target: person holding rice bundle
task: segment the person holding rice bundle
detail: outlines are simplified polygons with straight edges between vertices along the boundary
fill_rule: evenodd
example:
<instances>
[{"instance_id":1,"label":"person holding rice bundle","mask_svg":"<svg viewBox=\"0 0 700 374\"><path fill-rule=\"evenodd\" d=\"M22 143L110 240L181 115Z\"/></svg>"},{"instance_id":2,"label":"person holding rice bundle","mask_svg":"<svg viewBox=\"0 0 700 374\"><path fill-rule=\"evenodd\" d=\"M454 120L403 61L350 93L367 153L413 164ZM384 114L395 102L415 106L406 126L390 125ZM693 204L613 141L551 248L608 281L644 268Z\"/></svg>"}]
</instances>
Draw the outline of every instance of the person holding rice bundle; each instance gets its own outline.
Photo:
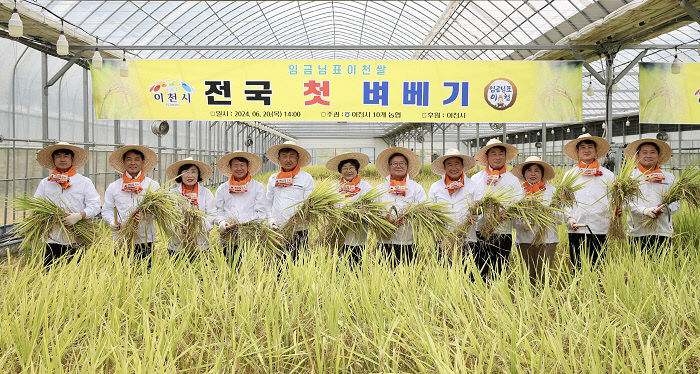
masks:
<instances>
[{"instance_id":1,"label":"person holding rice bundle","mask_svg":"<svg viewBox=\"0 0 700 374\"><path fill-rule=\"evenodd\" d=\"M295 206L307 199L315 187L313 176L299 169L311 163L311 155L307 150L291 141L287 141L282 144L272 146L266 151L266 155L269 160L282 169L268 178L267 192L268 224L275 230L281 229L295 213ZM288 249L292 260L296 260L299 250L308 243L308 227L294 227L293 238L285 238L291 241Z\"/></svg>"},{"instance_id":2,"label":"person holding rice bundle","mask_svg":"<svg viewBox=\"0 0 700 374\"><path fill-rule=\"evenodd\" d=\"M131 215L139 222L133 254L138 260L150 256L156 236L155 224L152 219L142 219L141 213L136 210L146 191L158 189L161 185L145 175L154 170L157 163L157 156L155 152L145 146L137 145L128 145L115 150L109 157L109 163L116 171L122 173L121 177L109 185L105 191L102 218L109 223L114 238L118 237L118 232Z\"/></svg>"},{"instance_id":3,"label":"person holding rice bundle","mask_svg":"<svg viewBox=\"0 0 700 374\"><path fill-rule=\"evenodd\" d=\"M474 200L475 187L474 183L470 178L466 177L465 172L473 168L476 162L473 157L462 154L456 149L449 149L446 154L434 160L431 165L431 171L435 174L440 175L441 179L433 183L430 188L428 194L428 199L434 203L445 203L454 222L449 230L454 231L462 223L469 218L469 206ZM466 241L461 244L462 254L462 258L465 258L472 250L476 241L476 228L472 225L466 235Z\"/></svg>"},{"instance_id":4,"label":"person holding rice bundle","mask_svg":"<svg viewBox=\"0 0 700 374\"><path fill-rule=\"evenodd\" d=\"M571 209L566 211L570 257L572 264L577 268L581 268L581 251L585 248L593 266L605 256L601 248L605 242L610 223L610 205L608 193L608 186L614 181L615 177L611 171L600 165L598 159L605 156L610 148L609 142L602 138L588 134L584 134L566 144L563 149L563 153L578 164L567 172L567 174L574 173L580 176L575 184L583 187L575 192L576 201Z\"/></svg>"},{"instance_id":5,"label":"person holding rice bundle","mask_svg":"<svg viewBox=\"0 0 700 374\"><path fill-rule=\"evenodd\" d=\"M218 170L224 175L230 177L228 181L221 184L217 189L215 194L216 200L216 214L215 223L220 233L227 233L238 225L253 221L263 222L268 216L267 203L263 184L252 179L253 175L258 174L264 161L258 156L249 152L237 151L222 156L217 163ZM236 246L224 244L223 249L224 254L231 263L239 256Z\"/></svg>"},{"instance_id":6,"label":"person holding rice bundle","mask_svg":"<svg viewBox=\"0 0 700 374\"><path fill-rule=\"evenodd\" d=\"M359 170L369 164L369 157L362 153L352 152L338 155L330 159L326 164L326 168L332 172L336 171L342 175L338 183L338 191L345 197L348 202L356 200L371 190L372 186L366 181L361 179L359 175ZM367 236L366 232L348 231L345 236L342 253L349 255L349 260L352 264L356 265L361 262L364 245Z\"/></svg>"},{"instance_id":7,"label":"person holding rice bundle","mask_svg":"<svg viewBox=\"0 0 700 374\"><path fill-rule=\"evenodd\" d=\"M211 178L213 174L212 167L203 162L195 160L191 158L187 158L173 163L166 168L166 175L169 180L175 179L176 184L172 191L177 195L182 195L192 207L202 211L205 217L204 222L204 234L199 236L196 241L198 249L205 250L209 248L208 233L213 227L213 223L216 212L216 206L214 196L212 192L202 184ZM182 249L182 242L176 237L170 238L168 251L173 256Z\"/></svg>"},{"instance_id":8,"label":"person holding rice bundle","mask_svg":"<svg viewBox=\"0 0 700 374\"><path fill-rule=\"evenodd\" d=\"M487 192L491 193L495 192L504 193L507 198L506 204L517 201L524 195L521 185L517 177L507 170L506 164L510 163L518 154L518 148L494 138L488 141L486 145L477 151L475 158L477 163L485 169L471 176L476 188L474 196L475 200L482 199ZM483 279L496 276L501 272L508 262L512 246L512 227L511 222L502 221L493 235L487 238L481 230L484 224L484 218L482 214L478 219L476 228L477 234L477 244L474 254L475 265L479 268Z\"/></svg>"},{"instance_id":9,"label":"person holding rice bundle","mask_svg":"<svg viewBox=\"0 0 700 374\"><path fill-rule=\"evenodd\" d=\"M544 278L544 272L548 265L553 263L558 241L557 226L550 227L546 232L536 233L527 223L518 219L513 221L516 233L515 239L528 270L531 282L535 283ZM548 206L551 202L556 189L548 182L555 177L555 172L552 166L536 156L530 156L523 162L517 165L512 169L512 173L522 181L522 187L526 195L540 194L541 203ZM535 240L538 234L544 236L539 240Z\"/></svg>"},{"instance_id":10,"label":"person holding rice bundle","mask_svg":"<svg viewBox=\"0 0 700 374\"><path fill-rule=\"evenodd\" d=\"M397 225L397 231L389 238L382 239L382 248L384 256L394 265L403 262L412 262L416 255L413 243L413 235L411 227L400 219L399 215L411 205L426 201L427 197L423 187L413 180L420 170L420 159L414 152L402 147L391 147L381 152L376 159L376 168L379 174L387 180L378 187L384 192L381 196L381 201L387 203L388 213L386 217Z\"/></svg>"},{"instance_id":11,"label":"person holding rice bundle","mask_svg":"<svg viewBox=\"0 0 700 374\"><path fill-rule=\"evenodd\" d=\"M62 207L66 213L63 223L67 226L72 226L81 220L95 217L100 211L100 198L91 180L75 171L88 163L88 154L85 149L65 142L60 142L41 149L36 156L37 162L42 166L52 171L49 176L41 180L34 195L35 198L45 198ZM61 229L56 228L49 234L44 253L44 265L49 266L62 256L74 254L75 249L74 244Z\"/></svg>"},{"instance_id":12,"label":"person holding rice bundle","mask_svg":"<svg viewBox=\"0 0 700 374\"><path fill-rule=\"evenodd\" d=\"M637 158L637 167L632 174L632 178L641 178L640 186L641 196L634 199L628 206L630 217L628 218L629 234L633 242L638 243L643 251L649 253L658 248L664 246L673 233L672 215L680 209L680 205L678 201L668 204L663 204L663 199L676 179L673 174L663 171L659 168L671 158L672 152L670 145L663 141L651 138L643 138L635 141L626 146L624 153L625 157L629 159Z\"/></svg>"}]
</instances>

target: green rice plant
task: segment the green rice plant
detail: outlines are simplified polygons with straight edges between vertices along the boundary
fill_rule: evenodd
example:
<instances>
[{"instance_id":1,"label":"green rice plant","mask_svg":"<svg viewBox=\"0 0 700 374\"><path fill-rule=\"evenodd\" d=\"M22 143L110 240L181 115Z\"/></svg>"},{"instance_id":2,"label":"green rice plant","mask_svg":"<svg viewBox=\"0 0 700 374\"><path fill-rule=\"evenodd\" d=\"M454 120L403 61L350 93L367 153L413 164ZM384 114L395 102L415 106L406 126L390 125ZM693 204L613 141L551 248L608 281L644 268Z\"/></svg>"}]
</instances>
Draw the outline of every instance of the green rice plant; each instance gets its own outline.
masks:
<instances>
[{"instance_id":1,"label":"green rice plant","mask_svg":"<svg viewBox=\"0 0 700 374\"><path fill-rule=\"evenodd\" d=\"M345 234L349 231L360 232L364 231L369 232L373 232L380 237L390 237L396 230L395 226L385 218L386 212L386 203L380 201L380 198L384 191L376 187L354 200L349 202L343 206L341 210L342 218L339 223L341 228L342 236L340 242L343 243Z\"/></svg>"},{"instance_id":2,"label":"green rice plant","mask_svg":"<svg viewBox=\"0 0 700 374\"><path fill-rule=\"evenodd\" d=\"M518 219L525 223L531 231L535 233L532 245L538 245L544 244L544 240L548 231L557 224L556 214L562 211L555 208L550 205L546 205L542 203L541 191L535 194L531 194L527 195L518 201L507 206L505 210L506 217L510 220Z\"/></svg>"},{"instance_id":3,"label":"green rice plant","mask_svg":"<svg viewBox=\"0 0 700 374\"><path fill-rule=\"evenodd\" d=\"M419 254L425 257L429 257L432 253L437 243L441 241L447 241L452 240L453 233L448 229L453 220L449 215L449 211L447 207L444 203L436 203L424 201L419 203L410 205L398 215L398 222L405 222L411 227L413 239Z\"/></svg>"},{"instance_id":4,"label":"green rice plant","mask_svg":"<svg viewBox=\"0 0 700 374\"><path fill-rule=\"evenodd\" d=\"M642 182L640 177L632 177L632 173L637 167L636 157L633 159L626 159L623 163L617 176L614 181L607 186L611 212L610 225L608 232L608 236L613 240L625 241L626 237L626 226L623 217L623 209L628 203L641 196L640 183Z\"/></svg>"},{"instance_id":5,"label":"green rice plant","mask_svg":"<svg viewBox=\"0 0 700 374\"><path fill-rule=\"evenodd\" d=\"M667 192L662 198L662 203L667 205L672 203L681 201L686 203L691 207L696 208L700 208L700 169L697 164L684 168L679 178L676 179ZM656 219L645 217L642 224L648 229L652 229L656 227Z\"/></svg>"},{"instance_id":6,"label":"green rice plant","mask_svg":"<svg viewBox=\"0 0 700 374\"><path fill-rule=\"evenodd\" d=\"M179 222L181 226L177 232L182 247L181 250L188 254L194 254L198 250L199 244L198 242L199 238L206 235L205 220L206 213L191 204L190 202L185 201L180 203L182 220Z\"/></svg>"},{"instance_id":7,"label":"green rice plant","mask_svg":"<svg viewBox=\"0 0 700 374\"><path fill-rule=\"evenodd\" d=\"M571 209L576 201L575 193L583 188L586 182L578 184L576 184L581 174L580 172L578 173L571 172L569 173L565 173L555 187L556 189L552 197L551 206L557 209Z\"/></svg>"},{"instance_id":8,"label":"green rice plant","mask_svg":"<svg viewBox=\"0 0 700 374\"><path fill-rule=\"evenodd\" d=\"M145 222L154 221L157 227L161 229L168 237L178 236L181 228L183 219L182 210L180 206L185 204L184 198L172 192L168 183L156 189L150 189L145 192L141 201L118 231L117 242L125 249L130 249L134 247L137 238L139 234L139 227L141 222ZM140 220L135 218L136 213L140 213Z\"/></svg>"},{"instance_id":9,"label":"green rice plant","mask_svg":"<svg viewBox=\"0 0 700 374\"><path fill-rule=\"evenodd\" d=\"M258 252L269 255L279 256L283 255L281 249L284 242L284 238L281 233L270 228L266 223L254 220L239 224L234 218L226 220L232 228L226 232L221 234L221 239L223 244L230 248L235 246L242 247L255 248Z\"/></svg>"},{"instance_id":10,"label":"green rice plant","mask_svg":"<svg viewBox=\"0 0 700 374\"><path fill-rule=\"evenodd\" d=\"M295 209L295 212L280 231L285 238L292 238L295 231L300 227L308 226L317 224L328 227L333 230L337 230L337 223L342 220L341 206L344 201L344 197L339 194L335 185L327 179L318 183L307 199L288 208L289 209Z\"/></svg>"}]
</instances>

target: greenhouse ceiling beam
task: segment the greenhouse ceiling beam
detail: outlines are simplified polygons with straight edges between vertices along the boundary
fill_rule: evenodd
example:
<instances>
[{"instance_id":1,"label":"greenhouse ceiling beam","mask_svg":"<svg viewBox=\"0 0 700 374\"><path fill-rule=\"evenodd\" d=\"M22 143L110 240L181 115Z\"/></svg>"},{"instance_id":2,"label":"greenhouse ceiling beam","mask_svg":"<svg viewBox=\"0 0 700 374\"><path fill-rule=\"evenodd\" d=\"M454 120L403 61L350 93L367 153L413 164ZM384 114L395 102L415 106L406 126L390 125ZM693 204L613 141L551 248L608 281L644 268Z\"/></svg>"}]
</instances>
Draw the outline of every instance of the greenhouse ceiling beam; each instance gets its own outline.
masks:
<instances>
[{"instance_id":1,"label":"greenhouse ceiling beam","mask_svg":"<svg viewBox=\"0 0 700 374\"><path fill-rule=\"evenodd\" d=\"M79 60L79 56L74 56L64 64L62 68L57 72L55 74L52 78L47 81L45 88L51 87L53 85L65 74L68 70L72 66Z\"/></svg>"},{"instance_id":2,"label":"greenhouse ceiling beam","mask_svg":"<svg viewBox=\"0 0 700 374\"><path fill-rule=\"evenodd\" d=\"M693 20L699 24L700 24L700 11L699 11L691 4L686 0L680 0L679 2L682 7L686 9L686 11Z\"/></svg>"},{"instance_id":3,"label":"greenhouse ceiling beam","mask_svg":"<svg viewBox=\"0 0 700 374\"><path fill-rule=\"evenodd\" d=\"M596 69L591 66L581 54L577 51L572 49L571 52L575 59L583 61L583 64L587 71L594 77L595 77L598 82L605 85L605 81L603 77L598 73Z\"/></svg>"}]
</instances>

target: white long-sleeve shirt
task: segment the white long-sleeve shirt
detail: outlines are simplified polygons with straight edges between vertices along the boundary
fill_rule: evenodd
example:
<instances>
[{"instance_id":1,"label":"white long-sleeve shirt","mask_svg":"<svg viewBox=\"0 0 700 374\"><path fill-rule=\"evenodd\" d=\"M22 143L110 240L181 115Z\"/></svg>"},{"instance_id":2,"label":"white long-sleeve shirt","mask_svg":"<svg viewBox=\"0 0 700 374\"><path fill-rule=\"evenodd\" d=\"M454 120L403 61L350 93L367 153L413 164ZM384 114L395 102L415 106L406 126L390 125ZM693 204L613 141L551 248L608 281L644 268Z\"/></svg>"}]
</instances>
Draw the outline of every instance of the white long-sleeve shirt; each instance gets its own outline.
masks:
<instances>
[{"instance_id":1,"label":"white long-sleeve shirt","mask_svg":"<svg viewBox=\"0 0 700 374\"><path fill-rule=\"evenodd\" d=\"M213 223L216 217L216 205L214 195L210 190L200 183L199 182L197 188L198 192L197 201L199 210L203 211L205 215L204 224L205 233L198 238L197 244L200 249L208 249L209 247L208 233L213 227ZM171 237L169 243L169 250L178 251L182 249L180 241L177 237ZM177 183L170 191L178 195L182 195L182 183Z\"/></svg>"},{"instance_id":2,"label":"white long-sleeve shirt","mask_svg":"<svg viewBox=\"0 0 700 374\"><path fill-rule=\"evenodd\" d=\"M379 188L385 191L381 196L380 201L389 203L387 206L388 212L393 215L393 206L400 215L409 205L419 203L427 200L426 194L421 185L414 181L408 176L406 178L406 188L407 186L406 196L394 194L388 192L390 183L390 176L386 176L386 181L381 184ZM413 244L413 239L411 227L408 222L398 226L395 233L391 238L381 240L387 244L399 244L408 245Z\"/></svg>"},{"instance_id":3,"label":"white long-sleeve shirt","mask_svg":"<svg viewBox=\"0 0 700 374\"><path fill-rule=\"evenodd\" d=\"M511 197L511 202L515 202L519 200L525 195L521 184L518 178L510 172L505 172L496 183L491 186L487 185L487 173L485 169L473 175L471 178L475 186L474 200L480 200L485 194L490 187L490 191L503 190ZM495 233L510 235L512 234L512 225L511 221L501 222L501 224ZM476 229L478 232L483 224L483 218L481 215L477 222Z\"/></svg>"},{"instance_id":4,"label":"white long-sleeve shirt","mask_svg":"<svg viewBox=\"0 0 700 374\"><path fill-rule=\"evenodd\" d=\"M675 180L674 175L663 171L664 179L661 183L650 182L643 180L640 185L641 197L634 199L628 206L630 214L628 218L629 236L634 237L653 235L665 236L669 237L673 235L672 215L680 209L680 202L675 202L667 205L667 209L663 209L661 214L654 220L655 224L651 229L646 228L643 223L649 219L643 212L645 208L655 208L662 203L662 198L668 191ZM632 178L639 178L642 173L636 168L632 174Z\"/></svg>"},{"instance_id":5,"label":"white long-sleeve shirt","mask_svg":"<svg viewBox=\"0 0 700 374\"><path fill-rule=\"evenodd\" d=\"M610 224L610 204L607 186L613 182L615 178L614 174L606 168L601 166L599 170L604 174L600 176L590 176L580 175L575 185L584 183L583 188L575 193L576 201L571 209L567 210L566 219L573 218L577 224L587 224L593 234L600 235L607 234ZM578 233L589 234L588 228L583 227L575 231L568 228L568 233ZM567 175L570 173L580 173L581 169L577 166L567 171Z\"/></svg>"},{"instance_id":6,"label":"white long-sleeve shirt","mask_svg":"<svg viewBox=\"0 0 700 374\"><path fill-rule=\"evenodd\" d=\"M535 236L535 232L524 222L518 219L513 222L516 234L515 241L517 243L533 243ZM545 190L541 192L542 205L549 206L551 203L552 198L557 188L547 183L545 185ZM545 244L552 243L558 243L559 241L557 227L555 224L554 226L550 227L545 234L544 241ZM563 218L561 214L556 214L557 220L559 221Z\"/></svg>"},{"instance_id":7,"label":"white long-sleeve shirt","mask_svg":"<svg viewBox=\"0 0 700 374\"><path fill-rule=\"evenodd\" d=\"M344 244L350 246L359 246L364 245L366 241L367 235L366 231L362 230L363 231L348 231L346 234ZM360 180L357 186L361 190L353 196L346 198L346 203L348 203L356 200L370 191L372 187L370 183L364 180ZM339 188L339 182L335 186Z\"/></svg>"},{"instance_id":8,"label":"white long-sleeve shirt","mask_svg":"<svg viewBox=\"0 0 700 374\"><path fill-rule=\"evenodd\" d=\"M215 224L231 219L235 219L239 223L245 223L254 220L262 222L268 217L267 206L267 202L265 196L265 188L262 183L251 179L247 184L247 192L243 193L229 193L230 182L226 181L218 187L215 194L216 202L216 215Z\"/></svg>"},{"instance_id":9,"label":"white long-sleeve shirt","mask_svg":"<svg viewBox=\"0 0 700 374\"><path fill-rule=\"evenodd\" d=\"M116 221L123 225L138 206L143 199L143 195L149 190L154 190L160 187L158 183L147 176L141 184L143 189L138 195L131 192L122 191L123 182L123 178L120 178L110 184L105 191L102 215L103 219L112 225L114 222L114 208L116 205L118 216ZM136 244L152 242L156 241L156 235L155 224L152 219L144 219L139 223ZM113 237L116 239L118 233L114 232Z\"/></svg>"},{"instance_id":10,"label":"white long-sleeve shirt","mask_svg":"<svg viewBox=\"0 0 700 374\"><path fill-rule=\"evenodd\" d=\"M475 187L474 183L471 179L464 176L464 186L458 189L451 195L446 188L444 174L441 179L433 183L430 188L428 195L429 200L436 203L445 203L450 211L449 215L454 221L449 228L452 232L462 223L467 219L469 206L474 200ZM476 242L476 228L473 224L465 239L469 242Z\"/></svg>"},{"instance_id":11,"label":"white long-sleeve shirt","mask_svg":"<svg viewBox=\"0 0 700 374\"><path fill-rule=\"evenodd\" d=\"M268 178L267 193L268 221L275 224L280 227L283 227L296 211L296 205L302 202L309 197L315 186L314 178L302 169L293 179L293 185L286 187L276 187L276 178L279 172L272 175ZM305 227L298 227L297 231L305 230Z\"/></svg>"},{"instance_id":12,"label":"white long-sleeve shirt","mask_svg":"<svg viewBox=\"0 0 700 374\"><path fill-rule=\"evenodd\" d=\"M63 208L66 213L79 213L84 211L86 214L85 218L94 218L100 211L100 198L91 180L77 172L74 176L71 176L69 182L71 186L65 190L58 183L48 180L48 177L41 180L34 195L35 198L45 198L55 203ZM63 231L56 227L48 236L47 242L65 245L71 244L71 240L67 238Z\"/></svg>"}]
</instances>

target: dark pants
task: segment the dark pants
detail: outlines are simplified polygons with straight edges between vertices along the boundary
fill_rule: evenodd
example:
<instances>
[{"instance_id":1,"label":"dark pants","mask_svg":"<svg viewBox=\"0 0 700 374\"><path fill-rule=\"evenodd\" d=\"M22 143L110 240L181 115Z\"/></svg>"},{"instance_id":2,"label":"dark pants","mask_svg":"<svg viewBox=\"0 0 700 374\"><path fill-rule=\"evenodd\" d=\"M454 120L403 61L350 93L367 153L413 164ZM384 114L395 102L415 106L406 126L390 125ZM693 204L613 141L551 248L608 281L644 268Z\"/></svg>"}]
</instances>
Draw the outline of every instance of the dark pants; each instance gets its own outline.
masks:
<instances>
[{"instance_id":1,"label":"dark pants","mask_svg":"<svg viewBox=\"0 0 700 374\"><path fill-rule=\"evenodd\" d=\"M648 255L652 255L660 253L667 248L670 243L669 238L665 236L649 235L650 236L632 237L631 239L636 249L636 245L640 246L642 253L646 253Z\"/></svg>"},{"instance_id":2,"label":"dark pants","mask_svg":"<svg viewBox=\"0 0 700 374\"><path fill-rule=\"evenodd\" d=\"M133 252L133 256L135 259L142 260L151 256L153 242L147 242L149 243L145 243L135 244ZM150 257L149 259L149 264L150 262Z\"/></svg>"},{"instance_id":3,"label":"dark pants","mask_svg":"<svg viewBox=\"0 0 700 374\"><path fill-rule=\"evenodd\" d=\"M606 240L606 235L602 234L594 234L568 233L569 244L570 260L576 269L581 269L581 252L585 251L590 260L592 266L595 266L598 261L603 259L605 254L602 247Z\"/></svg>"},{"instance_id":4,"label":"dark pants","mask_svg":"<svg viewBox=\"0 0 700 374\"><path fill-rule=\"evenodd\" d=\"M224 256L230 265L231 265L235 268L238 268L240 266L241 256L239 249L237 245L224 245L222 251Z\"/></svg>"},{"instance_id":5,"label":"dark pants","mask_svg":"<svg viewBox=\"0 0 700 374\"><path fill-rule=\"evenodd\" d=\"M66 256L69 258L75 254L75 247L68 245L63 245L56 243L47 243L45 248L44 259L44 266L48 267L52 265L54 261L58 260L61 256Z\"/></svg>"},{"instance_id":6,"label":"dark pants","mask_svg":"<svg viewBox=\"0 0 700 374\"><path fill-rule=\"evenodd\" d=\"M303 248L307 247L308 241L308 230L303 230L299 231L296 231L293 236L292 240L288 246L288 252L290 257L292 261L296 261L301 250Z\"/></svg>"},{"instance_id":7,"label":"dark pants","mask_svg":"<svg viewBox=\"0 0 700 374\"><path fill-rule=\"evenodd\" d=\"M348 263L352 266L357 266L361 264L362 260L362 253L364 250L364 245L354 246L344 245L341 252L341 256L347 256Z\"/></svg>"},{"instance_id":8,"label":"dark pants","mask_svg":"<svg viewBox=\"0 0 700 374\"><path fill-rule=\"evenodd\" d=\"M383 255L388 261L391 266L396 266L401 263L410 263L414 261L416 256L415 250L415 246L411 244L409 245L396 244L384 243L382 246Z\"/></svg>"},{"instance_id":9,"label":"dark pants","mask_svg":"<svg viewBox=\"0 0 700 374\"><path fill-rule=\"evenodd\" d=\"M453 257L453 253L450 248L450 250L446 251L441 249L441 243L439 241L436 245L436 247L442 250L438 250L437 258L438 262L446 266L451 266L453 262L453 259L457 261L457 264L463 265L466 270L468 263L468 259L471 253L473 253L475 243L471 242L464 242L455 257Z\"/></svg>"},{"instance_id":10,"label":"dark pants","mask_svg":"<svg viewBox=\"0 0 700 374\"><path fill-rule=\"evenodd\" d=\"M512 235L508 234L494 234L487 240L477 231L477 243L474 252L474 258L475 264L480 271L483 280L488 280L489 278L494 278L499 275L507 265L512 247Z\"/></svg>"}]
</instances>

